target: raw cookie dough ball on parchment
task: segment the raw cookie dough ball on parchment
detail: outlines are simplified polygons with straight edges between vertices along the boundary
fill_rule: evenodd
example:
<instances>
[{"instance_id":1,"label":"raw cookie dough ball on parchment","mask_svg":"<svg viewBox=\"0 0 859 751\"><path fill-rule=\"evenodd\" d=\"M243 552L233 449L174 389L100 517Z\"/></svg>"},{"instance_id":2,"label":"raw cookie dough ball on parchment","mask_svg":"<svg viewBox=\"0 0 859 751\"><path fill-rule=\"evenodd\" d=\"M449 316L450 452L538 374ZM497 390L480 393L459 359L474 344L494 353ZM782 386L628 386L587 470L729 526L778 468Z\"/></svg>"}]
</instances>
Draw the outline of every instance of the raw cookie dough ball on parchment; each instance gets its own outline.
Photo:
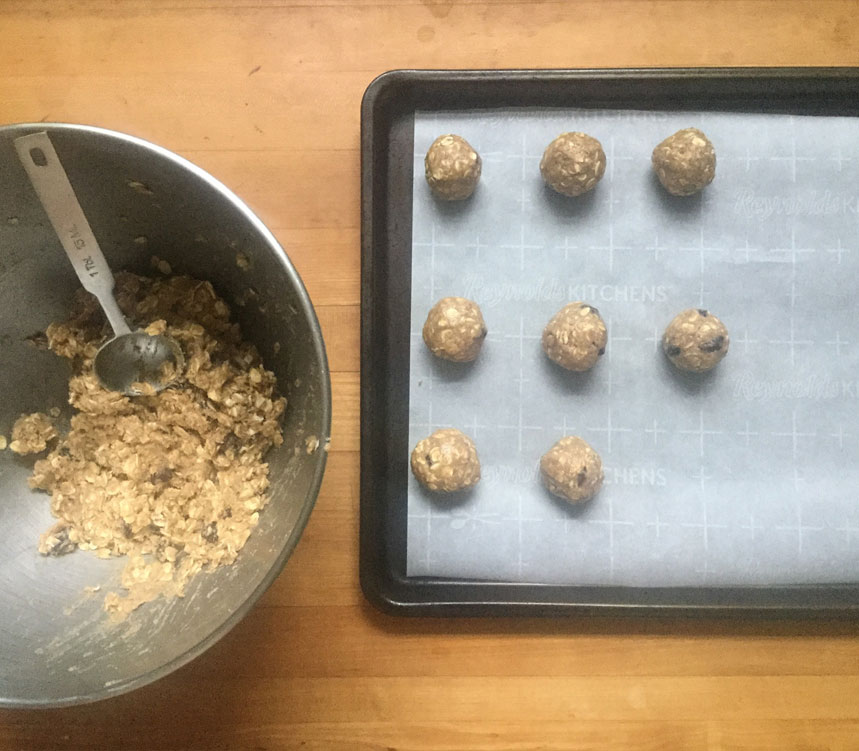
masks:
<instances>
[{"instance_id":1,"label":"raw cookie dough ball on parchment","mask_svg":"<svg viewBox=\"0 0 859 751\"><path fill-rule=\"evenodd\" d=\"M542 347L547 356L556 363L566 369L579 372L589 370L605 352L607 337L607 331L598 309L583 302L573 302L563 307L547 324L542 335Z\"/></svg>"},{"instance_id":2,"label":"raw cookie dough ball on parchment","mask_svg":"<svg viewBox=\"0 0 859 751\"><path fill-rule=\"evenodd\" d=\"M715 367L727 353L730 341L727 329L719 319L706 310L693 308L681 312L670 322L664 333L662 342L664 351L669 360L679 369L699 373L708 371Z\"/></svg>"},{"instance_id":3,"label":"raw cookie dough ball on parchment","mask_svg":"<svg viewBox=\"0 0 859 751\"><path fill-rule=\"evenodd\" d=\"M461 200L470 197L476 188L481 172L481 158L467 141L458 135L449 134L438 137L429 148L425 158L425 171L426 179L435 196L443 200Z\"/></svg>"},{"instance_id":4,"label":"raw cookie dough ball on parchment","mask_svg":"<svg viewBox=\"0 0 859 751\"><path fill-rule=\"evenodd\" d=\"M438 301L429 311L422 333L425 344L437 357L456 362L469 362L476 359L488 331L479 306L472 301L461 297L445 297Z\"/></svg>"},{"instance_id":5,"label":"raw cookie dough ball on parchment","mask_svg":"<svg viewBox=\"0 0 859 751\"><path fill-rule=\"evenodd\" d=\"M449 428L438 430L417 443L411 455L411 468L418 481L428 490L440 492L454 492L473 487L480 479L480 464L474 443L469 437L457 429Z\"/></svg>"},{"instance_id":6,"label":"raw cookie dough ball on parchment","mask_svg":"<svg viewBox=\"0 0 859 751\"><path fill-rule=\"evenodd\" d=\"M604 478L601 459L596 451L581 438L573 436L562 437L541 459L540 468L542 481L548 490L555 495L573 503L579 503L589 500L600 490Z\"/></svg>"},{"instance_id":7,"label":"raw cookie dough ball on parchment","mask_svg":"<svg viewBox=\"0 0 859 751\"><path fill-rule=\"evenodd\" d=\"M602 177L606 167L606 157L599 141L584 133L578 132L568 132L560 135L548 145L540 162L541 173L546 183L557 192L570 197L578 196L593 189Z\"/></svg>"},{"instance_id":8,"label":"raw cookie dough ball on parchment","mask_svg":"<svg viewBox=\"0 0 859 751\"><path fill-rule=\"evenodd\" d=\"M714 147L702 131L694 128L687 128L674 133L655 147L652 156L652 165L661 183L669 193L678 196L687 196L698 192L708 185L714 179L716 162Z\"/></svg>"}]
</instances>

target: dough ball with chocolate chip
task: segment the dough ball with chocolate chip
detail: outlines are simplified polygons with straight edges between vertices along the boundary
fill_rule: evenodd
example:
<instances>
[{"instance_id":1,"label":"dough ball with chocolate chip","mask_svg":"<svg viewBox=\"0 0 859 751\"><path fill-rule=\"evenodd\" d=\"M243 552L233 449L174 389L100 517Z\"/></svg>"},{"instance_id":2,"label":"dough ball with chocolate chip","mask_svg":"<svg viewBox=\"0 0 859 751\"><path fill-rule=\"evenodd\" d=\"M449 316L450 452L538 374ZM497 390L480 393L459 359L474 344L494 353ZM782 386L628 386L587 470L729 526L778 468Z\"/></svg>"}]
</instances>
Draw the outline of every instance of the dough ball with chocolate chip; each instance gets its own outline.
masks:
<instances>
[{"instance_id":1,"label":"dough ball with chocolate chip","mask_svg":"<svg viewBox=\"0 0 859 751\"><path fill-rule=\"evenodd\" d=\"M478 184L481 172L481 158L467 141L458 135L449 134L438 137L429 148L425 158L425 171L426 179L435 196L443 200L461 200L470 197Z\"/></svg>"},{"instance_id":2,"label":"dough ball with chocolate chip","mask_svg":"<svg viewBox=\"0 0 859 751\"><path fill-rule=\"evenodd\" d=\"M662 341L664 352L670 361L679 369L698 373L708 371L715 367L728 352L729 344L729 335L726 327L719 319L706 310L692 308L679 313L670 323L664 333Z\"/></svg>"},{"instance_id":3,"label":"dough ball with chocolate chip","mask_svg":"<svg viewBox=\"0 0 859 751\"><path fill-rule=\"evenodd\" d=\"M606 167L606 157L599 141L585 133L577 132L568 132L560 135L548 145L544 153L540 165L541 174L546 183L557 192L570 197L578 196L593 189L602 177Z\"/></svg>"},{"instance_id":4,"label":"dough ball with chocolate chip","mask_svg":"<svg viewBox=\"0 0 859 751\"><path fill-rule=\"evenodd\" d=\"M467 362L475 360L488 331L479 306L471 300L460 297L445 297L437 302L429 311L422 333L425 344L437 357L456 362Z\"/></svg>"},{"instance_id":5,"label":"dough ball with chocolate chip","mask_svg":"<svg viewBox=\"0 0 859 751\"><path fill-rule=\"evenodd\" d=\"M418 481L429 490L440 492L454 492L473 487L480 479L480 464L475 445L469 437L457 429L448 428L438 430L422 440L415 447L411 456L411 468Z\"/></svg>"},{"instance_id":6,"label":"dough ball with chocolate chip","mask_svg":"<svg viewBox=\"0 0 859 751\"><path fill-rule=\"evenodd\" d=\"M546 488L555 495L573 503L581 503L590 499L600 490L604 478L601 459L596 451L580 437L568 436L562 438L541 458L540 467L542 480Z\"/></svg>"},{"instance_id":7,"label":"dough ball with chocolate chip","mask_svg":"<svg viewBox=\"0 0 859 751\"><path fill-rule=\"evenodd\" d=\"M593 367L599 358L604 354L607 340L607 331L598 309L583 302L573 302L563 307L547 324L542 335L542 347L547 356L560 366L573 371L586 371Z\"/></svg>"},{"instance_id":8,"label":"dough ball with chocolate chip","mask_svg":"<svg viewBox=\"0 0 859 751\"><path fill-rule=\"evenodd\" d=\"M714 147L702 131L694 128L688 128L676 132L657 145L652 154L652 165L661 183L669 193L678 196L687 196L698 192L711 183L715 175L716 159Z\"/></svg>"}]
</instances>

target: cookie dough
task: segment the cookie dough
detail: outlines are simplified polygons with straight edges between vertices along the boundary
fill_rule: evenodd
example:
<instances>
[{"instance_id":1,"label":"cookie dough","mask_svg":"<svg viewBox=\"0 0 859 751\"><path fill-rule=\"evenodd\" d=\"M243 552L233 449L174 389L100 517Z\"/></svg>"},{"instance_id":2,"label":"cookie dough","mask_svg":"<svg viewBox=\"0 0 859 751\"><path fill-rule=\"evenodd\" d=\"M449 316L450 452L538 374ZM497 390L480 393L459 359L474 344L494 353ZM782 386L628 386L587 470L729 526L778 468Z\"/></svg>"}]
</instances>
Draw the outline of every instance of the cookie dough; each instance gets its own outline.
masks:
<instances>
[{"instance_id":1,"label":"cookie dough","mask_svg":"<svg viewBox=\"0 0 859 751\"><path fill-rule=\"evenodd\" d=\"M435 196L443 200L462 200L471 196L479 181L482 165L480 157L467 141L458 135L449 134L438 137L430 147L425 158L425 171L426 179Z\"/></svg>"},{"instance_id":2,"label":"cookie dough","mask_svg":"<svg viewBox=\"0 0 859 751\"><path fill-rule=\"evenodd\" d=\"M607 341L607 331L598 309L583 302L573 302L563 307L547 324L542 335L542 347L547 356L557 364L569 370L582 372L591 369L604 353Z\"/></svg>"},{"instance_id":3,"label":"cookie dough","mask_svg":"<svg viewBox=\"0 0 859 751\"><path fill-rule=\"evenodd\" d=\"M604 478L601 459L596 451L580 437L568 436L562 438L541 458L540 467L542 480L546 488L555 495L573 503L581 503L591 499L600 490Z\"/></svg>"},{"instance_id":4,"label":"cookie dough","mask_svg":"<svg viewBox=\"0 0 859 751\"><path fill-rule=\"evenodd\" d=\"M711 183L715 175L716 159L714 147L702 131L694 128L687 128L676 132L657 145L652 154L652 165L661 183L669 193L678 196L687 196L698 192Z\"/></svg>"},{"instance_id":5,"label":"cookie dough","mask_svg":"<svg viewBox=\"0 0 859 751\"><path fill-rule=\"evenodd\" d=\"M568 132L560 135L548 145L539 164L544 181L557 192L570 197L578 196L593 189L602 177L606 167L606 157L599 141L584 133L578 132Z\"/></svg>"},{"instance_id":6,"label":"cookie dough","mask_svg":"<svg viewBox=\"0 0 859 751\"><path fill-rule=\"evenodd\" d=\"M68 320L50 325L46 331L50 349L72 363L68 400L75 410L68 433L60 437L55 448L35 464L29 486L51 493L51 510L57 521L39 540L39 550L43 555L58 556L85 549L102 558L127 556L120 580L124 592L108 592L103 605L112 618L120 619L143 603L161 597L181 596L191 578L201 571L233 563L254 529L268 500L268 463L263 459L268 449L283 442L281 423L286 401L277 394L275 376L265 368L255 347L242 339L239 327L230 320L230 310L208 282L181 276L153 279L122 272L116 274L116 301L136 329L153 325L163 329L184 349L186 369L173 385L156 395L131 398L102 388L92 371L92 359L110 331L96 299L81 289Z\"/></svg>"},{"instance_id":7,"label":"cookie dough","mask_svg":"<svg viewBox=\"0 0 859 751\"><path fill-rule=\"evenodd\" d=\"M457 429L439 429L419 442L414 449L411 456L411 467L415 476L422 485L431 491L444 492L454 492L473 487L480 479L480 464L475 445L469 437Z\"/></svg>"},{"instance_id":8,"label":"cookie dough","mask_svg":"<svg viewBox=\"0 0 859 751\"><path fill-rule=\"evenodd\" d=\"M705 372L713 369L727 353L729 346L729 335L726 327L718 318L704 309L687 309L676 316L665 330L662 341L664 353L675 366L681 370L695 372Z\"/></svg>"},{"instance_id":9,"label":"cookie dough","mask_svg":"<svg viewBox=\"0 0 859 751\"><path fill-rule=\"evenodd\" d=\"M35 454L45 451L49 443L59 435L49 416L43 413L33 413L20 416L13 425L9 447L14 453L21 455Z\"/></svg>"},{"instance_id":10,"label":"cookie dough","mask_svg":"<svg viewBox=\"0 0 859 751\"><path fill-rule=\"evenodd\" d=\"M475 360L488 332L479 306L472 301L461 297L445 297L438 301L429 312L422 333L425 344L437 357L456 362L467 362Z\"/></svg>"}]
</instances>

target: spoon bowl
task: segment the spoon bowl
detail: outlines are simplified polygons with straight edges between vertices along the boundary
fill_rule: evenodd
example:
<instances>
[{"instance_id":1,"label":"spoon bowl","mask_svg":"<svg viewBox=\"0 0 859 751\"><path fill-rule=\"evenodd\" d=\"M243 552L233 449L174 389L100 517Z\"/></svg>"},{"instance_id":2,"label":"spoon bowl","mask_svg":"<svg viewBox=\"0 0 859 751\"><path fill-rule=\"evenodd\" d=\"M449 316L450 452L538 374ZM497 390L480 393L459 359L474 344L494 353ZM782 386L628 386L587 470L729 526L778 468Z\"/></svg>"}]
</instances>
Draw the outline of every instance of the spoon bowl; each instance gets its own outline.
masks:
<instances>
[{"instance_id":1,"label":"spoon bowl","mask_svg":"<svg viewBox=\"0 0 859 751\"><path fill-rule=\"evenodd\" d=\"M142 330L115 337L104 344L99 350L94 360L94 371L100 382L107 388L128 395L135 396L158 392L168 386L184 368L184 357L180 347L172 338L160 335L150 335Z\"/></svg>"}]
</instances>

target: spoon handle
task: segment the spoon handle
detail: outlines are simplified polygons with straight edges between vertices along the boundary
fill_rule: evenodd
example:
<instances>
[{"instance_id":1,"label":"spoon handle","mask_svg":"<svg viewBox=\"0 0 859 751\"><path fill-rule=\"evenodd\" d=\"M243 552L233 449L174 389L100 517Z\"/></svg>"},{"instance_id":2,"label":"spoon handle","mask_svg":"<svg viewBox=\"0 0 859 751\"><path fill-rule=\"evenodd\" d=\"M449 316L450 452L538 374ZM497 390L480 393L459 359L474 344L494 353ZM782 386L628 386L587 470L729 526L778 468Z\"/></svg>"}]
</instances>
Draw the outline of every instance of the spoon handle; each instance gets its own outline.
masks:
<instances>
[{"instance_id":1,"label":"spoon handle","mask_svg":"<svg viewBox=\"0 0 859 751\"><path fill-rule=\"evenodd\" d=\"M14 144L19 157L62 245L84 288L97 297L117 337L131 332L130 328L116 302L113 293L115 284L113 276L73 190L66 173L46 132L38 132L15 139Z\"/></svg>"}]
</instances>

